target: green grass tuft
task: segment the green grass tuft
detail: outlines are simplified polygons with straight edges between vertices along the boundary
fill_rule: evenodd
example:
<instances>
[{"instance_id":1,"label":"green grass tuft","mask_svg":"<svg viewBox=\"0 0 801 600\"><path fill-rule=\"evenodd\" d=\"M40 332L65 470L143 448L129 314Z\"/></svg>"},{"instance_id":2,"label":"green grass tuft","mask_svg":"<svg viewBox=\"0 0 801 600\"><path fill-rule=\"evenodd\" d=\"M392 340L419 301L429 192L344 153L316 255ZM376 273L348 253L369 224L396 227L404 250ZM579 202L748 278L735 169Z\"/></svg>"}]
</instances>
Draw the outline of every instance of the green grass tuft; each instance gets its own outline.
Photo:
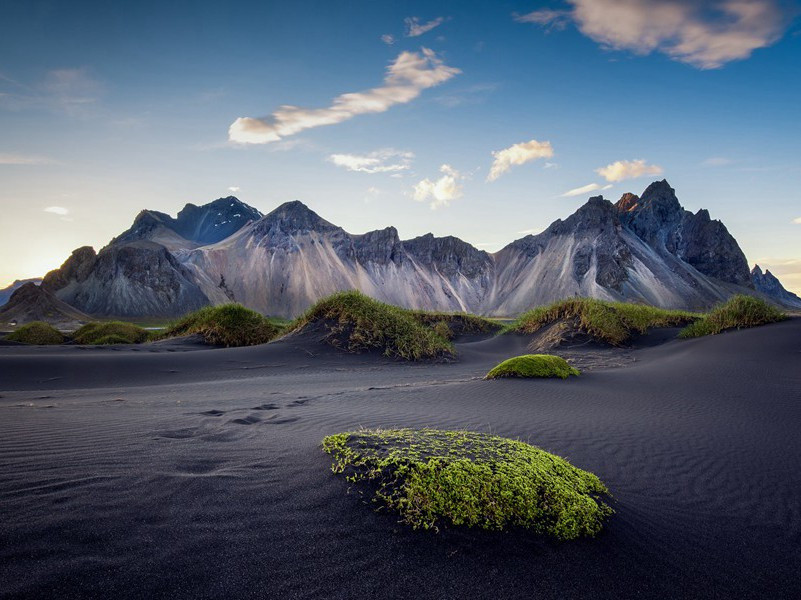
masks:
<instances>
[{"instance_id":1,"label":"green grass tuft","mask_svg":"<svg viewBox=\"0 0 801 600\"><path fill-rule=\"evenodd\" d=\"M580 371L569 365L562 357L544 354L530 354L514 357L503 361L487 373L485 379L490 379L510 377L531 378L547 378L556 377L564 379L571 375L576 376L580 375Z\"/></svg>"},{"instance_id":2,"label":"green grass tuft","mask_svg":"<svg viewBox=\"0 0 801 600\"><path fill-rule=\"evenodd\" d=\"M641 334L652 328L684 325L698 319L700 315L686 311L662 309L645 305L605 301L588 298L573 298L560 301L547 306L539 307L525 313L504 330L509 331L530 334L553 322L563 319L568 320L575 320L580 331L612 345L618 346L630 341L635 333Z\"/></svg>"},{"instance_id":3,"label":"green grass tuft","mask_svg":"<svg viewBox=\"0 0 801 600\"><path fill-rule=\"evenodd\" d=\"M599 498L609 492L597 476L575 467L565 460L526 443L485 434L463 431L395 429L391 430L367 430L330 435L323 440L322 449L333 457L332 472L344 474L351 483L368 483L376 503L400 514L402 520L414 528L437 529L441 525L461 525L497 530L513 527L521 527L562 540L597 535L613 510Z\"/></svg>"},{"instance_id":4,"label":"green grass tuft","mask_svg":"<svg viewBox=\"0 0 801 600\"><path fill-rule=\"evenodd\" d=\"M357 353L376 349L386 356L411 360L453 357L454 351L449 341L411 316L411 311L377 301L357 291L348 291L334 294L318 302L290 326L290 331L298 331L313 323L324 325L328 330L326 337L327 342L348 351Z\"/></svg>"},{"instance_id":5,"label":"green grass tuft","mask_svg":"<svg viewBox=\"0 0 801 600\"><path fill-rule=\"evenodd\" d=\"M64 335L48 323L38 321L34 321L21 326L4 338L19 343L34 345L55 345L63 343L66 339Z\"/></svg>"},{"instance_id":6,"label":"green grass tuft","mask_svg":"<svg viewBox=\"0 0 801 600\"><path fill-rule=\"evenodd\" d=\"M119 321L110 321L106 322L95 322L89 323L76 330L73 335L73 339L76 343L84 345L113 344L135 344L147 341L150 337L149 332L142 328L130 323Z\"/></svg>"},{"instance_id":7,"label":"green grass tuft","mask_svg":"<svg viewBox=\"0 0 801 600\"><path fill-rule=\"evenodd\" d=\"M205 307L187 315L171 325L161 334L161 338L166 338L198 334L202 336L207 344L228 347L256 345L266 343L274 339L282 332L282 328L257 312L238 304L226 304Z\"/></svg>"},{"instance_id":8,"label":"green grass tuft","mask_svg":"<svg viewBox=\"0 0 801 600\"><path fill-rule=\"evenodd\" d=\"M761 299L744 295L735 295L726 302L716 307L702 318L687 326L680 332L679 337L684 338L690 338L716 334L728 329L737 329L753 327L783 320L787 318L786 314Z\"/></svg>"},{"instance_id":9,"label":"green grass tuft","mask_svg":"<svg viewBox=\"0 0 801 600\"><path fill-rule=\"evenodd\" d=\"M492 321L469 313L425 311L419 310L407 310L408 314L419 323L430 328L441 337L450 340L459 335L472 334L491 334L499 332L503 327L499 324Z\"/></svg>"}]
</instances>

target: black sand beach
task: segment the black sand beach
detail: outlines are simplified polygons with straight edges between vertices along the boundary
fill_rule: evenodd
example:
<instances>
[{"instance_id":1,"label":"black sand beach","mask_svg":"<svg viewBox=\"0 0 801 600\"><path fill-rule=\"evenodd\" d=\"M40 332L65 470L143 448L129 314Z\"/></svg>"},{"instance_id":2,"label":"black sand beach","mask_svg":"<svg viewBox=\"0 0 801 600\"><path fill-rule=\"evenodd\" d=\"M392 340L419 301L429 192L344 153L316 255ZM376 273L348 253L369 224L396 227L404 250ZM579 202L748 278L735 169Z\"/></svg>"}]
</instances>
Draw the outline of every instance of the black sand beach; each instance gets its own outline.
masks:
<instances>
[{"instance_id":1,"label":"black sand beach","mask_svg":"<svg viewBox=\"0 0 801 600\"><path fill-rule=\"evenodd\" d=\"M0 596L7 598L801 598L801 318L707 338L666 343L632 350L620 368L599 368L565 381L480 380L490 367L525 348L522 339L505 337L457 345L461 360L448 364L407 364L370 356L349 356L302 338L252 348L200 349L190 344L102 348L1 346L0 355ZM391 515L376 513L330 471L330 459L318 447L323 436L361 426L466 428L529 441L599 475L613 493L616 512L599 538L556 544L520 531L500 533L453 529L438 533L409 531Z\"/></svg>"}]
</instances>

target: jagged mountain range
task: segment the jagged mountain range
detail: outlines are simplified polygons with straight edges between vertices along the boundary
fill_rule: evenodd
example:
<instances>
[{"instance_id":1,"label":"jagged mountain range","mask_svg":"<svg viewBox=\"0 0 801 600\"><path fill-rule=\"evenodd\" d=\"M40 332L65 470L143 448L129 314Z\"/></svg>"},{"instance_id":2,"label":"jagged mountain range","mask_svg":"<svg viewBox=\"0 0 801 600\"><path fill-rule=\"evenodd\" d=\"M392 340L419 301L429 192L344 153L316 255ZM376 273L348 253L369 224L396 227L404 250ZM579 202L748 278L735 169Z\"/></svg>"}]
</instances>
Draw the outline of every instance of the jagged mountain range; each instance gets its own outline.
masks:
<instances>
[{"instance_id":1,"label":"jagged mountain range","mask_svg":"<svg viewBox=\"0 0 801 600\"><path fill-rule=\"evenodd\" d=\"M402 241L394 227L356 235L328 222L299 201L287 202L266 215L230 196L203 206L188 205L174 217L154 211L142 211L132 226L99 252L87 247L76 249L60 269L47 273L41 285L63 301L89 314L123 316L176 316L210 303L237 301L266 314L293 318L319 299L338 290L357 289L385 302L413 308L466 311L486 315L514 315L540 304L575 295L642 302L664 307L703 309L738 292L769 296L776 302L801 307L801 301L772 280L758 283L737 243L720 221L712 220L706 209L693 213L683 209L670 185L665 180L652 183L640 196L626 194L615 204L600 196L592 198L567 219L556 221L541 233L516 240L492 255L454 237L435 237L430 234Z\"/></svg>"}]
</instances>

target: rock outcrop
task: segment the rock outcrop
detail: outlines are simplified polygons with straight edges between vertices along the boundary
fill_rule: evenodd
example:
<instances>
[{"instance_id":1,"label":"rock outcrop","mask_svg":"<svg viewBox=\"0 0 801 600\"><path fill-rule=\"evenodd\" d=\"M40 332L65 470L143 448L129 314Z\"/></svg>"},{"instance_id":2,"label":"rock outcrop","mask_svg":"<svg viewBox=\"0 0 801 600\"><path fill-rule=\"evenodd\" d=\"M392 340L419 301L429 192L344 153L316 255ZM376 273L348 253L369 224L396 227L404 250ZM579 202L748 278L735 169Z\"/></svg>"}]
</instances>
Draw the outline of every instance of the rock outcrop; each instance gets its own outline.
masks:
<instances>
[{"instance_id":1,"label":"rock outcrop","mask_svg":"<svg viewBox=\"0 0 801 600\"><path fill-rule=\"evenodd\" d=\"M41 278L30 278L28 279L16 280L7 287L0 289L0 307L6 304L9 300L14 291L28 283L40 284L42 280Z\"/></svg>"},{"instance_id":2,"label":"rock outcrop","mask_svg":"<svg viewBox=\"0 0 801 600\"><path fill-rule=\"evenodd\" d=\"M778 279L768 269L764 273L759 265L755 265L751 272L751 277L754 288L775 302L787 307L801 309L801 298L797 295L785 289Z\"/></svg>"},{"instance_id":3,"label":"rock outcrop","mask_svg":"<svg viewBox=\"0 0 801 600\"><path fill-rule=\"evenodd\" d=\"M34 321L43 321L63 329L75 329L90 321L91 317L60 300L50 292L32 282L28 282L15 290L8 302L0 310L0 322L4 325L8 324L21 325Z\"/></svg>"}]
</instances>

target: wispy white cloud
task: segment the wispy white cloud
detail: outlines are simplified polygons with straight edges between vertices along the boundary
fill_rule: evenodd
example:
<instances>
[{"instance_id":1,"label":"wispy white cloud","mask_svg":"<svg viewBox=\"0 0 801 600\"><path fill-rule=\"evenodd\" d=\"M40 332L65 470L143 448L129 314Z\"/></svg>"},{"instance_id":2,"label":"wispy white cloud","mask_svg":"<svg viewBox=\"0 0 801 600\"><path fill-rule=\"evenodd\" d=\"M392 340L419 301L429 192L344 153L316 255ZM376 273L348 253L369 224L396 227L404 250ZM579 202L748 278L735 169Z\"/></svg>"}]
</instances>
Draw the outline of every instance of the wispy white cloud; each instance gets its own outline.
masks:
<instances>
[{"instance_id":1,"label":"wispy white cloud","mask_svg":"<svg viewBox=\"0 0 801 600\"><path fill-rule=\"evenodd\" d=\"M404 20L406 27L406 37L418 37L439 26L445 21L445 17L438 17L425 23L420 23L420 22L418 17L408 17Z\"/></svg>"},{"instance_id":2,"label":"wispy white cloud","mask_svg":"<svg viewBox=\"0 0 801 600\"><path fill-rule=\"evenodd\" d=\"M228 186L228 191L230 191L232 193L236 193L240 191L240 187L238 186L230 186L229 188Z\"/></svg>"},{"instance_id":3,"label":"wispy white cloud","mask_svg":"<svg viewBox=\"0 0 801 600\"><path fill-rule=\"evenodd\" d=\"M570 190L560 195L563 197L571 197L578 196L590 193L594 191L601 190L606 190L614 187L610 184L603 186L597 183L592 183L587 185L576 188Z\"/></svg>"},{"instance_id":4,"label":"wispy white cloud","mask_svg":"<svg viewBox=\"0 0 801 600\"><path fill-rule=\"evenodd\" d=\"M53 160L42 156L8 153L6 154L0 154L0 165L36 165L51 164L55 162Z\"/></svg>"},{"instance_id":5,"label":"wispy white cloud","mask_svg":"<svg viewBox=\"0 0 801 600\"><path fill-rule=\"evenodd\" d=\"M654 176L663 174L663 170L660 166L647 164L644 159L637 159L632 161L622 160L616 161L604 167L594 170L600 175L610 182L618 182L623 180L645 176Z\"/></svg>"},{"instance_id":6,"label":"wispy white cloud","mask_svg":"<svg viewBox=\"0 0 801 600\"><path fill-rule=\"evenodd\" d=\"M405 171L409 169L414 156L413 152L405 152L388 148L379 150L366 154L332 154L328 156L327 160L337 166L342 167L350 171L369 173L381 173Z\"/></svg>"},{"instance_id":7,"label":"wispy white cloud","mask_svg":"<svg viewBox=\"0 0 801 600\"><path fill-rule=\"evenodd\" d=\"M795 224L801 224L801 217L794 218L792 222Z\"/></svg>"},{"instance_id":8,"label":"wispy white cloud","mask_svg":"<svg viewBox=\"0 0 801 600\"><path fill-rule=\"evenodd\" d=\"M463 105L471 105L483 103L491 93L498 89L499 85L496 83L482 83L469 86L462 89L457 89L450 93L438 96L433 100L444 106L451 108Z\"/></svg>"},{"instance_id":9,"label":"wispy white cloud","mask_svg":"<svg viewBox=\"0 0 801 600\"><path fill-rule=\"evenodd\" d=\"M715 167L725 166L732 163L731 159L723 157L710 157L702 162L702 166Z\"/></svg>"},{"instance_id":10,"label":"wispy white cloud","mask_svg":"<svg viewBox=\"0 0 801 600\"><path fill-rule=\"evenodd\" d=\"M542 231L542 229L536 228L531 228L533 229L528 229L522 230L517 232L518 235L531 235L536 234Z\"/></svg>"},{"instance_id":11,"label":"wispy white cloud","mask_svg":"<svg viewBox=\"0 0 801 600\"><path fill-rule=\"evenodd\" d=\"M569 10L540 10L521 16L514 16L516 20L551 28L563 28L570 18L581 32L606 48L618 50L629 50L642 55L660 52L675 60L703 69L719 68L731 61L748 58L754 50L771 45L780 38L790 21L779 0L708 0L703 2L696 0L567 0L573 7Z\"/></svg>"},{"instance_id":12,"label":"wispy white cloud","mask_svg":"<svg viewBox=\"0 0 801 600\"><path fill-rule=\"evenodd\" d=\"M69 214L69 209L59 206L51 206L43 209L43 211L49 213L61 216L65 216Z\"/></svg>"},{"instance_id":13,"label":"wispy white cloud","mask_svg":"<svg viewBox=\"0 0 801 600\"><path fill-rule=\"evenodd\" d=\"M0 76L0 81L13 86L9 91L0 90L0 107L11 110L44 109L76 116L85 114L96 104L103 90L103 86L90 73L87 68L68 68L49 71L40 82L27 85L5 76Z\"/></svg>"},{"instance_id":14,"label":"wispy white cloud","mask_svg":"<svg viewBox=\"0 0 801 600\"><path fill-rule=\"evenodd\" d=\"M390 34L383 34L380 39L384 43L388 45L393 45L396 41L394 36Z\"/></svg>"},{"instance_id":15,"label":"wispy white cloud","mask_svg":"<svg viewBox=\"0 0 801 600\"><path fill-rule=\"evenodd\" d=\"M459 69L447 66L431 49L422 48L420 53L403 51L388 68L383 86L360 92L342 94L334 99L330 107L311 109L288 105L283 105L270 116L265 118L240 117L229 127L229 139L234 142L254 144L272 143L310 128L340 123L361 114L384 112L396 104L408 103L418 97L423 90L439 85L460 73Z\"/></svg>"},{"instance_id":16,"label":"wispy white cloud","mask_svg":"<svg viewBox=\"0 0 801 600\"><path fill-rule=\"evenodd\" d=\"M459 183L464 177L461 173L447 164L443 164L440 168L442 176L434 180L426 178L414 186L414 199L420 202L424 202L429 201L431 210L449 206L452 201L463 196L463 186Z\"/></svg>"},{"instance_id":17,"label":"wispy white cloud","mask_svg":"<svg viewBox=\"0 0 801 600\"><path fill-rule=\"evenodd\" d=\"M547 29L563 30L571 21L571 11L565 10L540 9L522 15L518 14L512 14L515 21L523 23L532 23L543 26Z\"/></svg>"},{"instance_id":18,"label":"wispy white cloud","mask_svg":"<svg viewBox=\"0 0 801 600\"><path fill-rule=\"evenodd\" d=\"M489 173L487 177L487 181L493 181L509 170L512 166L521 165L530 161L542 158L551 158L553 155L553 149L549 141L541 142L533 139L529 141L516 144L502 150L492 152L494 160Z\"/></svg>"}]
</instances>

